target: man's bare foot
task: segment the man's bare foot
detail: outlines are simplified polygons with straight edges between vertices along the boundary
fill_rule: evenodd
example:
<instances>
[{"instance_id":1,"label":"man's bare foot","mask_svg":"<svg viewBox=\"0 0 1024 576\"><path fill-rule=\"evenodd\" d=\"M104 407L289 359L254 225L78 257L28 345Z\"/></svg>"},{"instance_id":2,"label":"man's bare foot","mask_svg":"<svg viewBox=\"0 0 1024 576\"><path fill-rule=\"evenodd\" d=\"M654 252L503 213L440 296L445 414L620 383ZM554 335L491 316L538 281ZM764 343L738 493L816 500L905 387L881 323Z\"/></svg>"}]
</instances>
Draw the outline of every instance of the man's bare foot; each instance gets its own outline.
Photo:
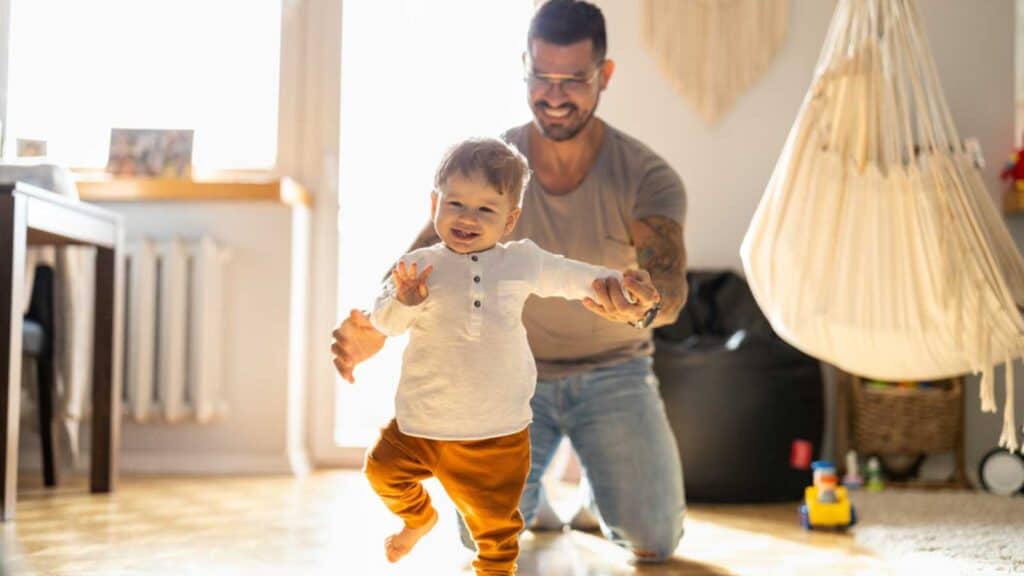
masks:
<instances>
[{"instance_id":1,"label":"man's bare foot","mask_svg":"<svg viewBox=\"0 0 1024 576\"><path fill-rule=\"evenodd\" d=\"M409 553L419 540L429 532L434 527L438 520L437 512L435 511L431 520L426 524L420 527L413 529L408 527L404 527L401 532L391 535L385 540L386 554L388 561L394 563Z\"/></svg>"}]
</instances>

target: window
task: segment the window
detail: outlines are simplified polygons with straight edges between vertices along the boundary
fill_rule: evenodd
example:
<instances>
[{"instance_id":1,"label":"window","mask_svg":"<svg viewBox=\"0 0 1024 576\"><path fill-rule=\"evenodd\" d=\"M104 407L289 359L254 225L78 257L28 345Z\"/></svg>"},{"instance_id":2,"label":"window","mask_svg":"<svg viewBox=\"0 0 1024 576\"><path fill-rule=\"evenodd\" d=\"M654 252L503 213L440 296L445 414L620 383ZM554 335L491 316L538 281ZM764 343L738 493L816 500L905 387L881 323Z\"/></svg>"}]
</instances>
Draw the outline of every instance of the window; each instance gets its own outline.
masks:
<instances>
[{"instance_id":1,"label":"window","mask_svg":"<svg viewBox=\"0 0 1024 576\"><path fill-rule=\"evenodd\" d=\"M8 143L18 138L46 139L51 160L77 167L105 167L111 127L195 129L193 162L196 169L257 169L274 167L276 156L281 0L11 0L10 74L9 78Z\"/></svg>"},{"instance_id":2,"label":"window","mask_svg":"<svg viewBox=\"0 0 1024 576\"><path fill-rule=\"evenodd\" d=\"M533 8L533 0L504 0L496 3L477 0L395 0L388 2L353 0L344 3L342 48L341 155L339 197L339 310L345 315L349 309L371 307L384 272L407 248L429 219L431 190L435 170L446 148L466 136L494 136L530 118L520 61ZM406 337L391 340L380 354L356 369L356 387L339 379L336 409L335 440L340 446L367 446L393 415L393 401Z\"/></svg>"}]
</instances>

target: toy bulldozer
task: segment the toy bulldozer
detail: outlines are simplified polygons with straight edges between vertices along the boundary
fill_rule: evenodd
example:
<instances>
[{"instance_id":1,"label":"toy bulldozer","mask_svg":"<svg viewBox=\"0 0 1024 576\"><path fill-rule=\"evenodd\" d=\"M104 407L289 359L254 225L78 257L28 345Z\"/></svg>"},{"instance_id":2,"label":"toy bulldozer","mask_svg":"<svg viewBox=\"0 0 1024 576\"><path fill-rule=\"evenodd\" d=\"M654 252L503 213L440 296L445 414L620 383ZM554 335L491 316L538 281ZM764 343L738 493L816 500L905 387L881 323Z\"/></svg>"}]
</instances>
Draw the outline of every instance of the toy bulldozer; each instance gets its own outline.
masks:
<instances>
[{"instance_id":1,"label":"toy bulldozer","mask_svg":"<svg viewBox=\"0 0 1024 576\"><path fill-rule=\"evenodd\" d=\"M856 512L849 500L846 487L838 486L838 478L835 467L831 462L823 461L817 461L812 464L813 474L813 485L806 488L804 502L799 508L802 527L808 530L816 529L825 530L845 530L852 526L856 523Z\"/></svg>"}]
</instances>

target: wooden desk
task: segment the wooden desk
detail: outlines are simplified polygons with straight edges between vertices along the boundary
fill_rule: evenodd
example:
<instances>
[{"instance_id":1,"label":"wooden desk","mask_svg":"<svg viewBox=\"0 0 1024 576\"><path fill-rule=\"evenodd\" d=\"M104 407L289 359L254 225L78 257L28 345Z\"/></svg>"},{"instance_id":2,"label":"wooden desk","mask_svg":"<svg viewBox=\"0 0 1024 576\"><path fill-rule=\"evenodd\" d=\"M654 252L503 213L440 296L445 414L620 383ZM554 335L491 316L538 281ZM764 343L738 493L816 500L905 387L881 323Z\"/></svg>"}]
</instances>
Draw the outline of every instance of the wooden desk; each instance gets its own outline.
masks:
<instances>
[{"instance_id":1,"label":"wooden desk","mask_svg":"<svg viewBox=\"0 0 1024 576\"><path fill-rule=\"evenodd\" d=\"M120 414L120 393L115 391L115 383L120 382L120 336L121 258L123 235L120 217L108 211L21 183L0 183L0 435L0 519L7 520L14 518L17 489L22 343L25 259L26 245L84 245L97 247L94 334L90 486L91 492L111 492L116 485Z\"/></svg>"}]
</instances>

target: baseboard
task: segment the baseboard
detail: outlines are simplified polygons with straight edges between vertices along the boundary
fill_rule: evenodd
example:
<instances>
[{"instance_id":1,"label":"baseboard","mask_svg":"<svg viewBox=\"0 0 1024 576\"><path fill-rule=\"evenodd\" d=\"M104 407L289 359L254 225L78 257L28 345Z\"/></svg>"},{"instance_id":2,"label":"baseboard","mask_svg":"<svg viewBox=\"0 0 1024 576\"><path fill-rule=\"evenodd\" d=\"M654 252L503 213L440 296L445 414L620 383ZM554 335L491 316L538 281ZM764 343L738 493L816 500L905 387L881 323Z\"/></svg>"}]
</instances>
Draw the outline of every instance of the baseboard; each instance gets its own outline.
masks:
<instances>
[{"instance_id":1,"label":"baseboard","mask_svg":"<svg viewBox=\"0 0 1024 576\"><path fill-rule=\"evenodd\" d=\"M212 452L157 452L151 453L125 452L120 455L120 472L131 474L210 475L239 475L264 474L303 475L309 471L304 458L290 458L287 453L273 454L248 454L233 452L222 453ZM20 457L20 465L29 470L39 470L41 466L41 459L38 451L23 451ZM76 472L86 473L89 460L88 453L83 453L76 466Z\"/></svg>"},{"instance_id":2,"label":"baseboard","mask_svg":"<svg viewBox=\"0 0 1024 576\"><path fill-rule=\"evenodd\" d=\"M295 470L288 455L284 453L278 454L247 454L234 452L222 453L173 453L169 452L149 453L121 453L120 468L123 473L154 474L232 475L261 474L304 474L304 470Z\"/></svg>"},{"instance_id":3,"label":"baseboard","mask_svg":"<svg viewBox=\"0 0 1024 576\"><path fill-rule=\"evenodd\" d=\"M308 453L304 450L297 450L295 451L290 451L288 458L291 473L297 476L303 476L309 474L312 470L312 464Z\"/></svg>"},{"instance_id":4,"label":"baseboard","mask_svg":"<svg viewBox=\"0 0 1024 576\"><path fill-rule=\"evenodd\" d=\"M320 469L361 469L364 464L363 450L361 449L356 453L336 453L325 456L317 456L315 459L315 468Z\"/></svg>"}]
</instances>

